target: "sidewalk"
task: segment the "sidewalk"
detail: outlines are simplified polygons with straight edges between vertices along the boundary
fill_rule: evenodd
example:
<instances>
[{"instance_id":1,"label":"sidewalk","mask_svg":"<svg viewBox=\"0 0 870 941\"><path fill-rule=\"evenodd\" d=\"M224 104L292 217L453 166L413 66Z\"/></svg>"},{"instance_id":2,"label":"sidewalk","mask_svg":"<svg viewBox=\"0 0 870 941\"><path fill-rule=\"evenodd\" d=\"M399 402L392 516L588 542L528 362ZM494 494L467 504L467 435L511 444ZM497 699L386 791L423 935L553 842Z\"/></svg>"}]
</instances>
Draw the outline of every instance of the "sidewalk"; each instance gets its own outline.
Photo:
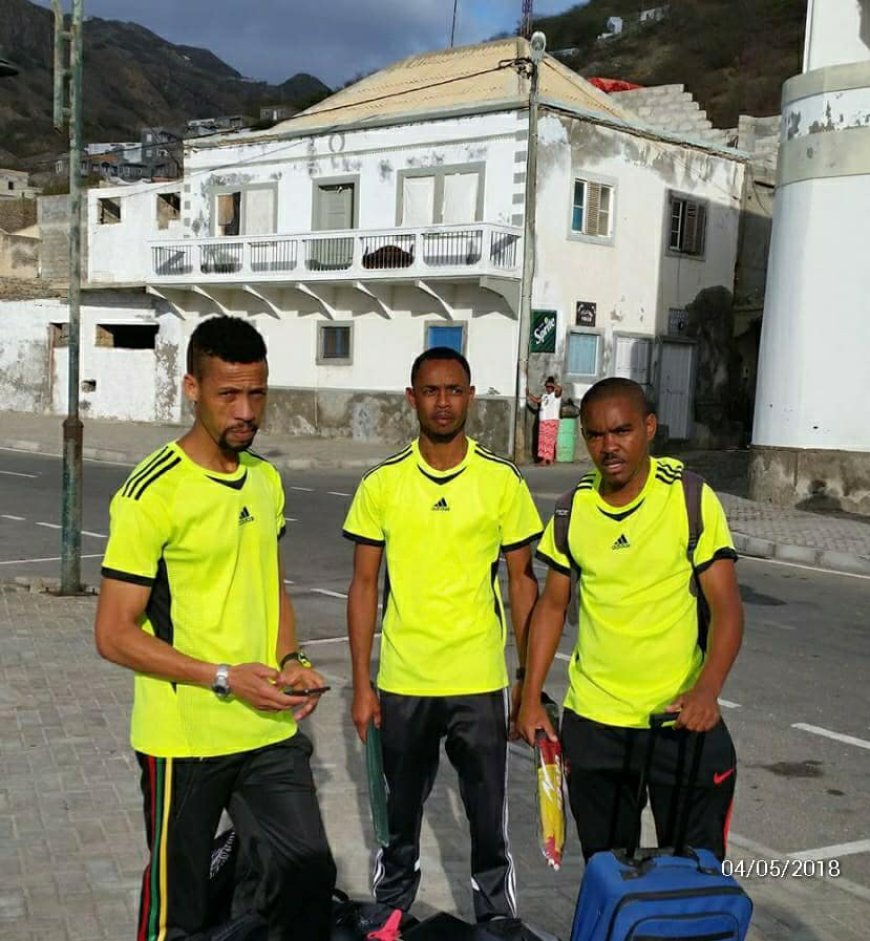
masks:
<instances>
[{"instance_id":1,"label":"sidewalk","mask_svg":"<svg viewBox=\"0 0 870 941\"><path fill-rule=\"evenodd\" d=\"M870 575L870 520L842 514L811 513L759 503L746 499L748 451L691 451L676 455L708 479L721 495L738 550L744 555L814 566L845 573ZM256 449L283 470L364 469L397 450L396 446L339 438L300 437L262 432L257 436ZM84 452L85 459L132 464L185 430L184 426L85 419ZM0 447L54 454L62 453L60 417L0 411ZM550 467L524 467L534 494L543 501L554 499L584 472L589 465L581 462Z\"/></svg>"},{"instance_id":2,"label":"sidewalk","mask_svg":"<svg viewBox=\"0 0 870 941\"><path fill-rule=\"evenodd\" d=\"M134 937L139 881L145 858L138 769L127 743L132 681L127 672L99 659L93 648L94 597L59 598L0 583L0 937L13 941L120 941ZM334 690L305 726L315 743L314 771L327 830L337 860L340 886L357 897L367 897L372 840L362 750L349 719L349 665L345 642L321 639L316 663ZM749 941L860 941L870 918L870 889L819 879L754 880L746 884L756 906ZM564 865L558 873L548 870L536 845L533 770L524 745L515 747L510 766L510 830L521 913L528 923L567 939L582 869L576 835L570 826ZM439 908L469 917L468 854L464 816L455 777L445 763L426 810L421 851L423 882L415 913L424 917ZM752 845L733 841L730 858L735 862L757 858Z\"/></svg>"}]
</instances>

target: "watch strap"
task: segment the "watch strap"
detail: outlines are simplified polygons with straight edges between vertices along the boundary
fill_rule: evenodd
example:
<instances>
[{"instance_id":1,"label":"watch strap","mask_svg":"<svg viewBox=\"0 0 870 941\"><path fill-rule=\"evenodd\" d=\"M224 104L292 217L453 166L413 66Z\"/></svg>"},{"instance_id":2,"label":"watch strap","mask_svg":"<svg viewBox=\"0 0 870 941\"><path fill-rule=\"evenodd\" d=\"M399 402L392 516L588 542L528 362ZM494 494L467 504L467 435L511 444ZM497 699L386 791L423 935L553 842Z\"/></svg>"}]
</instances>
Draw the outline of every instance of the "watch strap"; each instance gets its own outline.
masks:
<instances>
[{"instance_id":1,"label":"watch strap","mask_svg":"<svg viewBox=\"0 0 870 941\"><path fill-rule=\"evenodd\" d=\"M297 661L303 668L312 668L312 663L311 662L302 650L296 650L288 653L282 658L279 665L279 669L283 669L288 662Z\"/></svg>"}]
</instances>

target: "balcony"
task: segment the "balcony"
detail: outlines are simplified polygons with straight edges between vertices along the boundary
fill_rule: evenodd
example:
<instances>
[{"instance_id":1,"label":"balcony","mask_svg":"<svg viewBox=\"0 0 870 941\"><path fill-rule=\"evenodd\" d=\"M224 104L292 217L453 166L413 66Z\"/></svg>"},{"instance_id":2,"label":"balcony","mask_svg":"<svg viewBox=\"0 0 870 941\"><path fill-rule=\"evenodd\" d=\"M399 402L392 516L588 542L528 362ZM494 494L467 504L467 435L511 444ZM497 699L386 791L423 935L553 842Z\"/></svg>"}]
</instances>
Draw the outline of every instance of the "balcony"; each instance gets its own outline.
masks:
<instances>
[{"instance_id":1,"label":"balcony","mask_svg":"<svg viewBox=\"0 0 870 941\"><path fill-rule=\"evenodd\" d=\"M263 284L287 282L328 282L388 280L427 281L431 279L480 278L519 279L522 265L521 229L486 223L458 226L442 226L413 229L331 231L296 235L267 235L150 242L149 284L164 286Z\"/></svg>"}]
</instances>

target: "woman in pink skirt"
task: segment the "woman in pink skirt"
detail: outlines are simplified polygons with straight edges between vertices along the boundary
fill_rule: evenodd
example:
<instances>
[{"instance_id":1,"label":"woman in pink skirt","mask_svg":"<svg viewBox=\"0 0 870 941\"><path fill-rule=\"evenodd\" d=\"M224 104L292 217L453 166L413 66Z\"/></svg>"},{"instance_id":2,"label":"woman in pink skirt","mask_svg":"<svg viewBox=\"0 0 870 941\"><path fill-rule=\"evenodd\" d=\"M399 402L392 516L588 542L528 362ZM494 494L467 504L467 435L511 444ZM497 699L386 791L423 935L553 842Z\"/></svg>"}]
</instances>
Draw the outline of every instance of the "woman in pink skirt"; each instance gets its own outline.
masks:
<instances>
[{"instance_id":1,"label":"woman in pink skirt","mask_svg":"<svg viewBox=\"0 0 870 941\"><path fill-rule=\"evenodd\" d=\"M562 387L556 383L555 377L549 375L545 381L545 390L542 396L538 397L528 393L527 397L529 402L539 407L538 458L546 465L552 464L555 460L557 439L561 404Z\"/></svg>"}]
</instances>

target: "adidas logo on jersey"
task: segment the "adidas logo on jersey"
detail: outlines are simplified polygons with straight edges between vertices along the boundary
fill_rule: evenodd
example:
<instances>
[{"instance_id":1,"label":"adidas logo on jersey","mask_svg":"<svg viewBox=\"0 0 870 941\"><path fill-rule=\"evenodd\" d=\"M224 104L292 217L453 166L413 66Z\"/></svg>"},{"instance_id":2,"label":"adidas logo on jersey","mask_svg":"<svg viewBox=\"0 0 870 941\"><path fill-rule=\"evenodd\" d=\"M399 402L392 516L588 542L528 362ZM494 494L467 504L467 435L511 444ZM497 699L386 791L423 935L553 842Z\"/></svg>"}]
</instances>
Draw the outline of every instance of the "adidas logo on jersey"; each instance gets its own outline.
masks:
<instances>
[{"instance_id":1,"label":"adidas logo on jersey","mask_svg":"<svg viewBox=\"0 0 870 941\"><path fill-rule=\"evenodd\" d=\"M432 510L435 511L449 511L449 507L445 498L442 498L433 505Z\"/></svg>"},{"instance_id":2,"label":"adidas logo on jersey","mask_svg":"<svg viewBox=\"0 0 870 941\"><path fill-rule=\"evenodd\" d=\"M253 522L255 518L249 511L247 507L243 507L239 515L239 525L248 523Z\"/></svg>"},{"instance_id":3,"label":"adidas logo on jersey","mask_svg":"<svg viewBox=\"0 0 870 941\"><path fill-rule=\"evenodd\" d=\"M623 534L612 544L612 550L615 550L629 548L631 544L626 536Z\"/></svg>"}]
</instances>

